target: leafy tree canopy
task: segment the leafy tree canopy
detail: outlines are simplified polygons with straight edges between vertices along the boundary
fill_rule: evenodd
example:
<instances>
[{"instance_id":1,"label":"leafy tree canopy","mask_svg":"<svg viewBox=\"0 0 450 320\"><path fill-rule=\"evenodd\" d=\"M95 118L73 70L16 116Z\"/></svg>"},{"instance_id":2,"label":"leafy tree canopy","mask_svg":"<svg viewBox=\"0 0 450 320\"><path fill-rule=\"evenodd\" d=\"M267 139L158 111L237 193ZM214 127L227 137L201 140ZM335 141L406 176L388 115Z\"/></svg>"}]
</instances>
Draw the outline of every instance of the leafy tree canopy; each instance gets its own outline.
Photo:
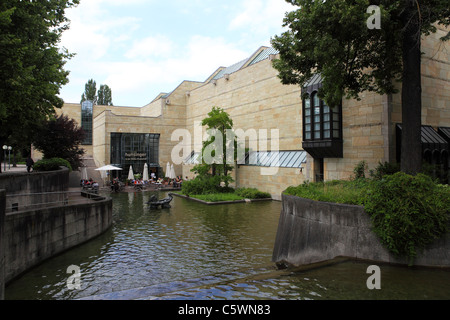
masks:
<instances>
[{"instance_id":1,"label":"leafy tree canopy","mask_svg":"<svg viewBox=\"0 0 450 320\"><path fill-rule=\"evenodd\" d=\"M284 84L304 84L317 72L321 74L323 79L323 86L319 94L329 105L339 104L343 97L352 98L359 98L359 94L364 91L373 91L383 94L395 93L395 80L401 81L403 68L402 61L402 43L405 27L402 20L408 0L362 0L340 1L285 0L300 8L286 14L283 26L288 27L288 31L272 39L272 44L280 53L280 59L274 62L274 66L279 72L279 76ZM417 5L415 14L420 16L420 34L428 34L436 31L435 23L450 25L450 7L447 0L413 0ZM369 29L366 24L372 13L366 13L369 5L376 5L380 7L381 29ZM448 35L442 39L448 39Z\"/></svg>"},{"instance_id":2,"label":"leafy tree canopy","mask_svg":"<svg viewBox=\"0 0 450 320\"><path fill-rule=\"evenodd\" d=\"M274 61L274 66L279 72L279 76L283 84L298 84L302 86L317 72L322 76L322 87L319 91L319 96L331 106L339 105L344 97L359 99L359 94L365 91L372 91L381 94L391 94L396 92L396 82L402 81L402 134L401 167L403 172L415 174L421 170L421 91L421 36L436 32L436 23L446 26L450 25L450 7L447 0L363 0L341 1L311 0L285 0L300 8L285 15L284 24L289 30L272 39L272 46L280 52L280 59ZM376 5L379 10L380 28L368 28L368 22L374 14L367 9L372 5ZM444 41L449 39L449 32L440 39Z\"/></svg>"},{"instance_id":3,"label":"leafy tree canopy","mask_svg":"<svg viewBox=\"0 0 450 320\"><path fill-rule=\"evenodd\" d=\"M0 143L13 134L20 134L22 139L27 139L33 131L36 121L54 113L54 108L63 106L63 100L58 95L61 87L68 82L68 71L63 69L65 62L73 56L65 49L60 50L57 46L63 31L69 28L68 20L65 16L65 10L78 4L79 0L20 1L14 0L1 0L0 5Z\"/></svg>"},{"instance_id":4,"label":"leafy tree canopy","mask_svg":"<svg viewBox=\"0 0 450 320\"><path fill-rule=\"evenodd\" d=\"M73 170L77 170L81 166L82 162L81 158L85 152L85 150L79 147L85 136L84 132L73 119L69 119L67 116L63 114L45 121L41 122L33 141L34 146L43 153L45 159L60 158L67 160L70 164Z\"/></svg>"},{"instance_id":5,"label":"leafy tree canopy","mask_svg":"<svg viewBox=\"0 0 450 320\"><path fill-rule=\"evenodd\" d=\"M97 103L100 105L106 105L111 106L113 105L112 100L112 92L109 86L107 85L100 85L100 87L98 91L98 99Z\"/></svg>"},{"instance_id":6,"label":"leafy tree canopy","mask_svg":"<svg viewBox=\"0 0 450 320\"><path fill-rule=\"evenodd\" d=\"M236 153L236 139L234 136L230 137L230 132L233 127L233 122L228 113L221 108L214 106L208 114L208 116L202 120L202 125L207 127L210 134L209 138L203 142L202 155L202 162L194 167L192 171L199 173L201 175L208 175L210 171L213 176L220 176L222 181L228 186L229 182L232 182L232 178L228 174L234 168L227 161L227 148L234 148L233 157ZM205 161L205 157L212 157L214 161ZM221 141L215 140L221 138Z\"/></svg>"},{"instance_id":7,"label":"leafy tree canopy","mask_svg":"<svg viewBox=\"0 0 450 320\"><path fill-rule=\"evenodd\" d=\"M80 103L81 103L85 101L92 101L94 105L97 104L97 98L98 98L96 94L96 82L92 79L90 79L85 85L85 90L81 97L81 99Z\"/></svg>"},{"instance_id":8,"label":"leafy tree canopy","mask_svg":"<svg viewBox=\"0 0 450 320\"><path fill-rule=\"evenodd\" d=\"M85 90L81 97L80 103L87 100L91 101L95 104L100 105L108 105L113 106L112 99L112 91L108 85L101 85L97 92L96 85L96 81L90 79L85 85Z\"/></svg>"}]
</instances>

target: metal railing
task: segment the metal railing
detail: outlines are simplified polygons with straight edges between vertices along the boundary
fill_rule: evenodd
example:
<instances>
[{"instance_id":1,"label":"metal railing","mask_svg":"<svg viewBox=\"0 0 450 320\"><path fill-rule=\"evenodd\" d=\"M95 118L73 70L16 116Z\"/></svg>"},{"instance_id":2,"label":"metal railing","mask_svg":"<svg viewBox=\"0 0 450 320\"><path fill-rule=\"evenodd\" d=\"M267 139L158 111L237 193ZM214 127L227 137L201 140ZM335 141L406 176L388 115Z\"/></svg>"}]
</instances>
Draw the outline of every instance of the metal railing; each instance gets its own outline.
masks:
<instances>
[{"instance_id":1,"label":"metal railing","mask_svg":"<svg viewBox=\"0 0 450 320\"><path fill-rule=\"evenodd\" d=\"M32 193L22 194L6 194L6 213L35 210L43 208L52 207L64 206L78 204L89 203L97 200L101 196L95 195L96 200L87 193L87 195L83 196L81 191L63 191L59 192Z\"/></svg>"}]
</instances>

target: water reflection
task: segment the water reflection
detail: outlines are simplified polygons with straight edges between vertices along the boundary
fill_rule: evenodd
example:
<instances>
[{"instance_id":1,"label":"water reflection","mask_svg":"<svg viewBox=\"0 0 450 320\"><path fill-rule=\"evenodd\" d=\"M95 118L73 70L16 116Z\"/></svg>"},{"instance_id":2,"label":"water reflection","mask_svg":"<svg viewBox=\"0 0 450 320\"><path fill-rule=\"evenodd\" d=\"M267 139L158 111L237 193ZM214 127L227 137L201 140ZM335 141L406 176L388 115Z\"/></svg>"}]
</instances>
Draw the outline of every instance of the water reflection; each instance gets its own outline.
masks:
<instances>
[{"instance_id":1,"label":"water reflection","mask_svg":"<svg viewBox=\"0 0 450 320\"><path fill-rule=\"evenodd\" d=\"M151 210L145 205L153 193L147 192L113 194L113 227L104 234L97 238L49 260L26 273L6 288L6 299L73 299L88 298L119 299L346 299L450 299L450 271L396 267L385 265L381 266L381 290L368 290L366 286L368 263L346 262L320 268L293 272L275 270L271 258L281 206L280 201L208 206L176 197L171 202L172 208ZM81 290L67 290L67 266L73 264L81 267ZM166 194L162 193L157 196L162 199Z\"/></svg>"},{"instance_id":2,"label":"water reflection","mask_svg":"<svg viewBox=\"0 0 450 320\"><path fill-rule=\"evenodd\" d=\"M6 299L70 299L152 285L199 277L203 275L216 274L268 264L270 261L281 204L277 202L242 203L225 206L207 206L176 197L171 201L172 208L166 209L150 210L146 204L152 194L151 192L113 194L113 227L108 232L86 244L73 249L38 266L7 287ZM65 282L67 278L66 269L71 264L81 266L82 290L68 291ZM167 195L160 193L159 199Z\"/></svg>"}]
</instances>

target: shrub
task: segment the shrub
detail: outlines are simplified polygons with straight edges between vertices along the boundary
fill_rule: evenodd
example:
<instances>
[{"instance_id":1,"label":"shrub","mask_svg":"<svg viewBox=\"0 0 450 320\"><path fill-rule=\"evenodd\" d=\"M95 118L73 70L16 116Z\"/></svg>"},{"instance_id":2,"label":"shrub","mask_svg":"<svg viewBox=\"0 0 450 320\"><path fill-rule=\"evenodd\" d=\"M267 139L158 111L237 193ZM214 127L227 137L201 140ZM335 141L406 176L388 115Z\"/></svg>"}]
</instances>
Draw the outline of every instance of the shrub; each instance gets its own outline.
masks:
<instances>
[{"instance_id":1,"label":"shrub","mask_svg":"<svg viewBox=\"0 0 450 320\"><path fill-rule=\"evenodd\" d=\"M258 189L254 188L237 188L235 191L237 195L249 199L256 199L267 198L271 198L271 196L269 193L260 191Z\"/></svg>"},{"instance_id":2,"label":"shrub","mask_svg":"<svg viewBox=\"0 0 450 320\"><path fill-rule=\"evenodd\" d=\"M400 171L400 167L399 164L386 162L383 165L380 161L378 165L374 170L369 170L371 178L376 179L381 179L386 175L390 175L395 174L395 173Z\"/></svg>"},{"instance_id":3,"label":"shrub","mask_svg":"<svg viewBox=\"0 0 450 320\"><path fill-rule=\"evenodd\" d=\"M437 184L429 177L423 174L413 176L400 172L390 175L386 175L382 180L372 180L371 187L366 190L365 211L370 215L375 233L379 236L382 243L394 254L408 257L411 264L419 249L423 248L434 240L442 237L448 230L448 219L450 212L450 189Z\"/></svg>"},{"instance_id":4,"label":"shrub","mask_svg":"<svg viewBox=\"0 0 450 320\"><path fill-rule=\"evenodd\" d=\"M366 162L362 161L354 169L355 179L348 181L341 181L317 182L313 183L305 182L301 185L287 188L284 193L314 200L339 203L362 205L372 220L373 231L379 236L380 240L390 252L398 256L404 256L408 258L411 265L418 251L442 236L449 231L450 201L450 189L447 185L437 184L430 176L423 174L412 176L399 171L398 165L385 162L384 164L380 163L375 169L370 171L371 179L365 179Z\"/></svg>"},{"instance_id":5,"label":"shrub","mask_svg":"<svg viewBox=\"0 0 450 320\"><path fill-rule=\"evenodd\" d=\"M205 201L209 202L228 201L242 200L242 197L241 197L234 193L217 193L215 194L195 195L193 196L196 198Z\"/></svg>"},{"instance_id":6,"label":"shrub","mask_svg":"<svg viewBox=\"0 0 450 320\"><path fill-rule=\"evenodd\" d=\"M351 181L337 180L322 182L305 182L301 185L295 187L293 186L287 188L284 193L289 195L293 195L304 198L320 201L349 204L358 205L362 205L364 194L363 196L364 190L367 188L368 182L365 178Z\"/></svg>"},{"instance_id":7,"label":"shrub","mask_svg":"<svg viewBox=\"0 0 450 320\"><path fill-rule=\"evenodd\" d=\"M72 172L72 168L70 164L67 160L60 158L51 158L49 159L43 159L38 161L33 165L33 169L37 171L50 171L59 170L60 166L64 166L68 168Z\"/></svg>"},{"instance_id":8,"label":"shrub","mask_svg":"<svg viewBox=\"0 0 450 320\"><path fill-rule=\"evenodd\" d=\"M355 167L353 171L355 175L354 179L360 179L365 178L365 172L367 168L367 162L363 160L364 161L360 161Z\"/></svg>"},{"instance_id":9,"label":"shrub","mask_svg":"<svg viewBox=\"0 0 450 320\"><path fill-rule=\"evenodd\" d=\"M56 117L52 117L38 124L38 128L32 142L35 148L42 151L45 159L60 158L67 160L75 171L82 165L82 157L86 151L81 146L86 134L81 127L79 127L76 121L67 117L66 115L62 114Z\"/></svg>"},{"instance_id":10,"label":"shrub","mask_svg":"<svg viewBox=\"0 0 450 320\"><path fill-rule=\"evenodd\" d=\"M198 175L195 179L183 182L181 192L186 195L191 195L210 194L217 193L234 192L234 189L230 187L225 187L221 186L221 176L216 176L208 175L202 176Z\"/></svg>"}]
</instances>

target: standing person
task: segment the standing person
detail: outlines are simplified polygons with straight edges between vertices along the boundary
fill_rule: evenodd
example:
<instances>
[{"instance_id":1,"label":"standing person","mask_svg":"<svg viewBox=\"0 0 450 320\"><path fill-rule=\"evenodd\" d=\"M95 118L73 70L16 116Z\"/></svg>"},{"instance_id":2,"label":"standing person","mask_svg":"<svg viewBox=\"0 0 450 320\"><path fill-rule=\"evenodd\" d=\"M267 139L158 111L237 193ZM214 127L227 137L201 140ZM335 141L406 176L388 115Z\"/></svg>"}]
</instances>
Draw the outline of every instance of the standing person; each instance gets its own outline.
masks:
<instances>
[{"instance_id":1,"label":"standing person","mask_svg":"<svg viewBox=\"0 0 450 320\"><path fill-rule=\"evenodd\" d=\"M27 171L29 173L30 173L32 168L34 164L34 162L32 158L31 159L31 155L29 155L26 161Z\"/></svg>"}]
</instances>

